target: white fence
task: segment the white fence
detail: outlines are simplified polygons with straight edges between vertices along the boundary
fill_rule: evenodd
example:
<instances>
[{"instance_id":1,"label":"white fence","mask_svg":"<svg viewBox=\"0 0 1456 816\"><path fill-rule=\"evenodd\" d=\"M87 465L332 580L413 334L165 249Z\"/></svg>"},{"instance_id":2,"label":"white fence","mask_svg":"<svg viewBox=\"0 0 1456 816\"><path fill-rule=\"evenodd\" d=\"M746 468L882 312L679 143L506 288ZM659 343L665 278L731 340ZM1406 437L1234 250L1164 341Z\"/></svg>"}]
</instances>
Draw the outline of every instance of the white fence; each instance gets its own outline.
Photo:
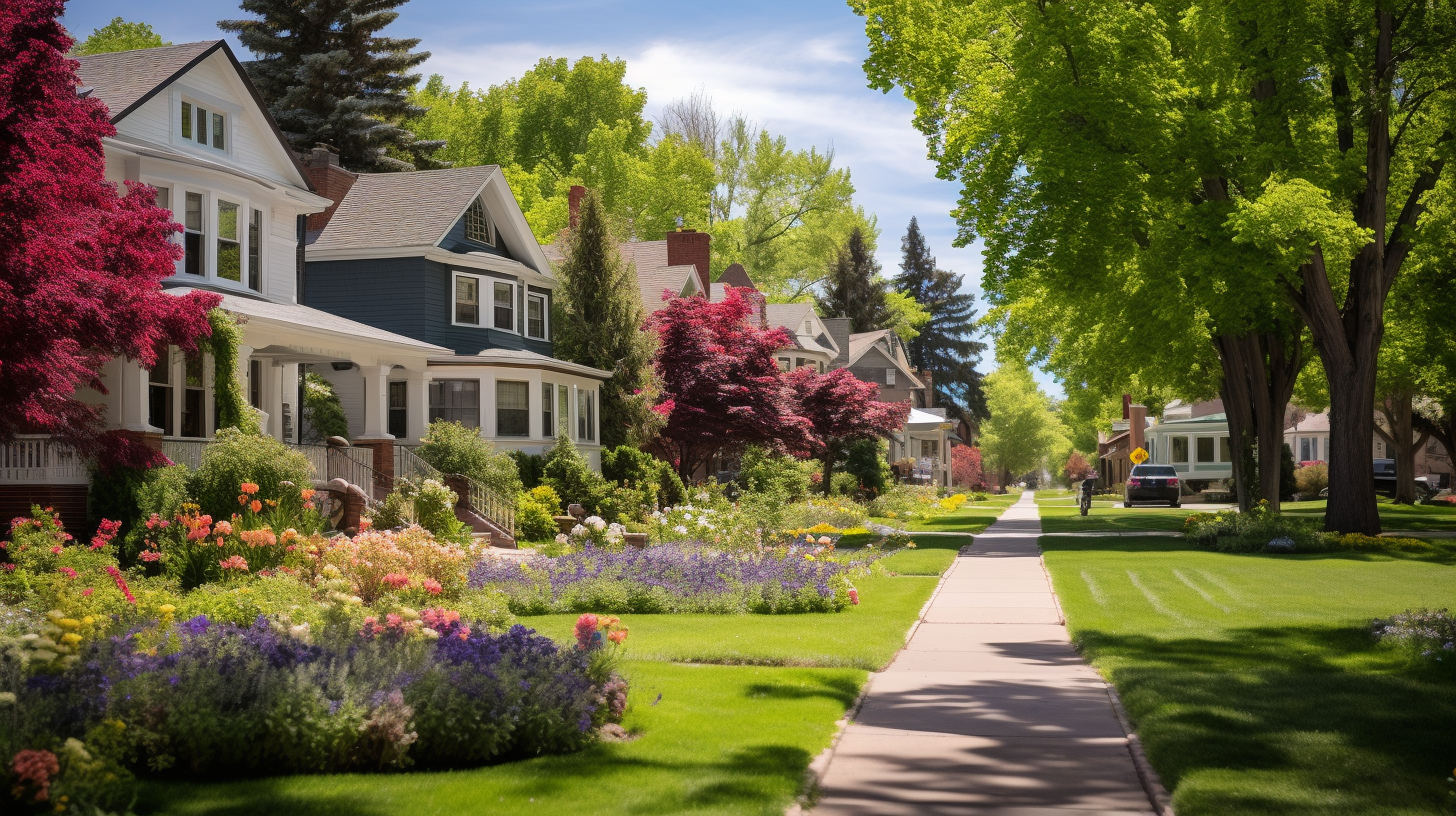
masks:
<instances>
[{"instance_id":1,"label":"white fence","mask_svg":"<svg viewBox=\"0 0 1456 816\"><path fill-rule=\"evenodd\" d=\"M86 462L67 446L56 442L48 436L26 436L18 436L13 442L0 446L0 484L46 484L55 485L76 484L83 485L89 483L89 474Z\"/></svg>"}]
</instances>

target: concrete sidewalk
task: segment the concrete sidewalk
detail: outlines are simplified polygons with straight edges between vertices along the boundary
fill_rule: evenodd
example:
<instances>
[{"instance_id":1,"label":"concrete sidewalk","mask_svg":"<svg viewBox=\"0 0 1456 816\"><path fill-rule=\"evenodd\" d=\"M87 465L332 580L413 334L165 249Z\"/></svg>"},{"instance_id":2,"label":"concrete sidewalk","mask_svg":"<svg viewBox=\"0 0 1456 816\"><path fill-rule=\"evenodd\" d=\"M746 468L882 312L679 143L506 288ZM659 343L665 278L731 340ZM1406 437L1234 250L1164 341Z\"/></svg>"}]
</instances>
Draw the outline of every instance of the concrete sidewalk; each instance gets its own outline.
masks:
<instances>
[{"instance_id":1,"label":"concrete sidewalk","mask_svg":"<svg viewBox=\"0 0 1456 816\"><path fill-rule=\"evenodd\" d=\"M837 744L822 780L814 816L929 814L992 816L1073 816L1092 813L1121 815L1157 813L1138 773L1128 739L1104 682L1072 649L1036 543L1041 528L1030 492L1003 514L945 574L905 648L885 671L873 675L862 707Z\"/></svg>"}]
</instances>

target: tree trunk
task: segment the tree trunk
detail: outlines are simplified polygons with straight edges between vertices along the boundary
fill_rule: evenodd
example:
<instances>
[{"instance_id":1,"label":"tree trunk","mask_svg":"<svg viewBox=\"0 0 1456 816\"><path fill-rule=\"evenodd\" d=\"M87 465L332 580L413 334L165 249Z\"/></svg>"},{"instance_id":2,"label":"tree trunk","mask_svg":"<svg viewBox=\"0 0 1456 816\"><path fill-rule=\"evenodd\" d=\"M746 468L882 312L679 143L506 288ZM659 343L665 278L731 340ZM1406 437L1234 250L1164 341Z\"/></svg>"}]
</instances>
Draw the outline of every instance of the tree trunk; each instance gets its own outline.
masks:
<instances>
[{"instance_id":1,"label":"tree trunk","mask_svg":"<svg viewBox=\"0 0 1456 816\"><path fill-rule=\"evenodd\" d=\"M1380 410L1386 421L1386 428L1382 428L1377 424L1374 430L1393 448L1396 467L1395 503L1411 505L1416 504L1415 469L1415 454L1428 438L1429 434L1423 431L1418 434L1415 427L1412 407L1413 395L1409 389L1397 389L1380 403Z\"/></svg>"},{"instance_id":2,"label":"tree trunk","mask_svg":"<svg viewBox=\"0 0 1456 816\"><path fill-rule=\"evenodd\" d=\"M1235 458L1234 467L1235 482L1241 510L1248 511L1256 501L1265 500L1272 509L1279 509L1284 421L1296 378L1304 363L1302 328L1295 322L1265 333L1251 332L1240 335L1219 335L1216 341L1224 376L1223 397L1230 428L1230 446ZM1257 462L1257 470L1249 466L1251 458Z\"/></svg>"},{"instance_id":3,"label":"tree trunk","mask_svg":"<svg viewBox=\"0 0 1456 816\"><path fill-rule=\"evenodd\" d=\"M831 493L832 487L833 466L835 458L835 451L827 449L825 453L821 458L823 467L822 484L823 494L828 497Z\"/></svg>"}]
</instances>

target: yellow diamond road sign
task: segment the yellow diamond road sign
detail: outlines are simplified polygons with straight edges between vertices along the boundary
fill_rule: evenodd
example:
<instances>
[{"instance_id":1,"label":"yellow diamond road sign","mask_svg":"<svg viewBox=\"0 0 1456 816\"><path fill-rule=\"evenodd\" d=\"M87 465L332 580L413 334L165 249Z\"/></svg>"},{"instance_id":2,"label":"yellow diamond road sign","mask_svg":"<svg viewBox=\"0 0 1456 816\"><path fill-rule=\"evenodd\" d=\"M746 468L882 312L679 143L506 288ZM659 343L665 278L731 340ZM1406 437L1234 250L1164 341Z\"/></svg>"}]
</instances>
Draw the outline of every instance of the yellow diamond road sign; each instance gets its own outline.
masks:
<instances>
[{"instance_id":1,"label":"yellow diamond road sign","mask_svg":"<svg viewBox=\"0 0 1456 816\"><path fill-rule=\"evenodd\" d=\"M1132 451L1129 455L1130 460L1136 465L1140 465L1149 458L1149 453L1140 446Z\"/></svg>"}]
</instances>

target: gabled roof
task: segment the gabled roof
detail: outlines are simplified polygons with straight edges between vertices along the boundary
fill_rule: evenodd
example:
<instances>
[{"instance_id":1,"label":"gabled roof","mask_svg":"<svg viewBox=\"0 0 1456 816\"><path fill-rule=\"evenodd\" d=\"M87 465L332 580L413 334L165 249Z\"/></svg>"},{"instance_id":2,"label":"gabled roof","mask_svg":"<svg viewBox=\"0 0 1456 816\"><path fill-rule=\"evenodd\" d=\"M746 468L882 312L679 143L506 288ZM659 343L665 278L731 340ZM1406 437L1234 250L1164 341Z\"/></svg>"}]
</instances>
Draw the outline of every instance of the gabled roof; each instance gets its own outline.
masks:
<instances>
[{"instance_id":1,"label":"gabled roof","mask_svg":"<svg viewBox=\"0 0 1456 816\"><path fill-rule=\"evenodd\" d=\"M1330 421L1328 411L1315 414L1309 414L1298 422L1286 429L1285 433L1328 433L1330 429Z\"/></svg>"},{"instance_id":2,"label":"gabled roof","mask_svg":"<svg viewBox=\"0 0 1456 816\"><path fill-rule=\"evenodd\" d=\"M297 155L287 141L243 67L224 40L215 40L78 57L78 76L84 88L90 88L88 95L103 102L111 114L110 122L115 124L215 52L221 51L228 59L307 189L314 192L315 187Z\"/></svg>"},{"instance_id":3,"label":"gabled roof","mask_svg":"<svg viewBox=\"0 0 1456 816\"><path fill-rule=\"evenodd\" d=\"M434 246L442 240L498 169L493 165L424 171L360 174L310 250L388 248L412 246Z\"/></svg>"},{"instance_id":4,"label":"gabled roof","mask_svg":"<svg viewBox=\"0 0 1456 816\"><path fill-rule=\"evenodd\" d=\"M719 283L736 287L756 288L744 267L740 264L735 262L722 272L719 277Z\"/></svg>"},{"instance_id":5,"label":"gabled roof","mask_svg":"<svg viewBox=\"0 0 1456 816\"><path fill-rule=\"evenodd\" d=\"M235 313L262 320L271 320L351 338L368 340L406 347L416 352L449 352L446 348L400 335L299 304L285 303L228 293L219 293L222 297L221 308ZM165 289L168 294L182 296L194 291L206 291L190 287L178 287Z\"/></svg>"},{"instance_id":6,"label":"gabled roof","mask_svg":"<svg viewBox=\"0 0 1456 816\"><path fill-rule=\"evenodd\" d=\"M622 242L618 244L618 252L622 262L635 268L641 302L646 313L650 314L663 306L662 294L665 289L677 295L685 291L690 295L699 293L701 289L694 264L668 265L666 240ZM555 242L541 248L554 265L565 261L564 235Z\"/></svg>"},{"instance_id":7,"label":"gabled roof","mask_svg":"<svg viewBox=\"0 0 1456 816\"><path fill-rule=\"evenodd\" d=\"M888 340L892 350L886 355L905 377L909 388L924 388L924 385L910 368L907 360L903 359L902 355L895 353L896 341L891 335L891 330L883 329L870 332L851 334L849 340L849 357L844 366L852 366L882 340Z\"/></svg>"}]
</instances>

